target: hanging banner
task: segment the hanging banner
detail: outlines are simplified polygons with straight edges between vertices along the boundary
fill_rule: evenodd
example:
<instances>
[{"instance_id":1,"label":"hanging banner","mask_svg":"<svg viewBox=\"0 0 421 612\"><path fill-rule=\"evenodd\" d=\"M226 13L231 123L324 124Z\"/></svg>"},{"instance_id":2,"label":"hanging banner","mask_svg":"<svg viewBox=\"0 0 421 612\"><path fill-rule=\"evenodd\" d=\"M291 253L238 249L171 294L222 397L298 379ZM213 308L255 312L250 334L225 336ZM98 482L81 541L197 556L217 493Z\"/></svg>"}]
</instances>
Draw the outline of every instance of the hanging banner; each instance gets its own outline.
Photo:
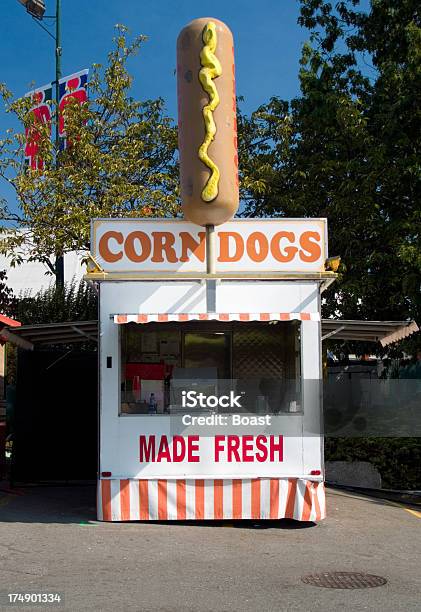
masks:
<instances>
[{"instance_id":1,"label":"hanging banner","mask_svg":"<svg viewBox=\"0 0 421 612\"><path fill-rule=\"evenodd\" d=\"M72 100L76 100L80 105L87 100L87 80L89 70L86 69L60 79L59 84L59 124L60 150L66 149L68 145L65 124L64 110L67 104Z\"/></svg>"},{"instance_id":2,"label":"hanging banner","mask_svg":"<svg viewBox=\"0 0 421 612\"><path fill-rule=\"evenodd\" d=\"M40 124L46 124L51 138L52 102L52 83L26 93L24 97L30 97L33 104L29 112L29 123L25 129L25 147L24 151L25 159L25 165L32 170L37 170L42 171L45 163L38 153L40 148L39 143L42 133L40 129Z\"/></svg>"},{"instance_id":3,"label":"hanging banner","mask_svg":"<svg viewBox=\"0 0 421 612\"><path fill-rule=\"evenodd\" d=\"M42 171L44 167L44 161L39 155L41 132L39 128L40 124L47 124L49 135L51 139L51 128L53 112L52 104L53 98L53 83L50 83L27 93L24 97L30 97L33 103L29 113L30 120L25 130L25 147L24 151L25 159L25 165L32 170ZM60 150L64 150L68 145L65 127L64 109L71 100L77 100L80 105L87 100L87 81L89 69L86 69L60 79L59 84L59 124Z\"/></svg>"}]
</instances>

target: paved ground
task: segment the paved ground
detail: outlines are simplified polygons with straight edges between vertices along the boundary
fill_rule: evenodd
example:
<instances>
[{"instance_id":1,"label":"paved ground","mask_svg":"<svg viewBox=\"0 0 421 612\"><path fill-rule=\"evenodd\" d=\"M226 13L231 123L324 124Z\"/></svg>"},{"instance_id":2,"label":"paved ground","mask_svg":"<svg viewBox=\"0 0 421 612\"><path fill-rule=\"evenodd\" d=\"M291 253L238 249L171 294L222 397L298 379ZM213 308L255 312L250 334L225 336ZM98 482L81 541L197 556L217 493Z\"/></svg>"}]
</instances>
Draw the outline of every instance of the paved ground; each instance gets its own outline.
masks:
<instances>
[{"instance_id":1,"label":"paved ground","mask_svg":"<svg viewBox=\"0 0 421 612\"><path fill-rule=\"evenodd\" d=\"M98 523L94 522L94 490L86 487L22 489L23 495L0 494L0 592L65 592L65 609L78 610L246 611L269 610L331 611L350 610L421 610L421 511L410 512L398 505L330 490L328 497L329 518L317 525L280 521L259 529L245 523L232 526L190 524ZM360 590L335 590L303 585L301 575L331 570L359 571L377 574L388 578L388 584L382 587Z\"/></svg>"}]
</instances>

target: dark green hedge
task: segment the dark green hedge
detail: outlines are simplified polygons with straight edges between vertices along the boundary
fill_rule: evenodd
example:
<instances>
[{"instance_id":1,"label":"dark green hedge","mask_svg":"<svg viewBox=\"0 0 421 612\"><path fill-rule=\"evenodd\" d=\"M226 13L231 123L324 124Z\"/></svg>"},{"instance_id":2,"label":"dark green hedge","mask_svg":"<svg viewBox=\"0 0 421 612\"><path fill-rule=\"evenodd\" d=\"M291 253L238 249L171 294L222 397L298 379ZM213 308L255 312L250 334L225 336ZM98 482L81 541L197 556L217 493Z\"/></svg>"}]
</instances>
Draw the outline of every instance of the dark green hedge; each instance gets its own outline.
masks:
<instances>
[{"instance_id":1,"label":"dark green hedge","mask_svg":"<svg viewBox=\"0 0 421 612\"><path fill-rule=\"evenodd\" d=\"M421 490L421 438L325 438L325 461L368 461L381 473L383 488L407 490Z\"/></svg>"}]
</instances>

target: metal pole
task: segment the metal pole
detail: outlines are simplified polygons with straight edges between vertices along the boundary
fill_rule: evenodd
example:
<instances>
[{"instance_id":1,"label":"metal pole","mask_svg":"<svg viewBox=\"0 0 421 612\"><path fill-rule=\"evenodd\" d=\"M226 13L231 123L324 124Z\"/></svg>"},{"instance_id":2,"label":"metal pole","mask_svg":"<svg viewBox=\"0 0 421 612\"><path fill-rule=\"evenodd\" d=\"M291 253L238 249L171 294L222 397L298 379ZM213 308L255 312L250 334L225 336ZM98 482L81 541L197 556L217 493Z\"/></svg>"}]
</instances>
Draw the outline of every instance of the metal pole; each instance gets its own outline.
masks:
<instances>
[{"instance_id":1,"label":"metal pole","mask_svg":"<svg viewBox=\"0 0 421 612\"><path fill-rule=\"evenodd\" d=\"M55 91L56 95L56 129L55 136L56 158L56 168L59 168L59 149L60 145L59 126L59 103L60 99L59 82L62 76L61 61L62 50L61 45L61 0L56 0L56 50L55 48L56 64ZM64 259L62 253L56 256L56 286L61 289L64 285Z\"/></svg>"},{"instance_id":2,"label":"metal pole","mask_svg":"<svg viewBox=\"0 0 421 612\"><path fill-rule=\"evenodd\" d=\"M215 274L215 238L216 238L214 225L206 225L206 270L207 274ZM207 312L216 312L216 279L206 279L206 294Z\"/></svg>"},{"instance_id":3,"label":"metal pole","mask_svg":"<svg viewBox=\"0 0 421 612\"><path fill-rule=\"evenodd\" d=\"M214 274L215 272L215 225L206 225L206 270L208 274Z\"/></svg>"}]
</instances>

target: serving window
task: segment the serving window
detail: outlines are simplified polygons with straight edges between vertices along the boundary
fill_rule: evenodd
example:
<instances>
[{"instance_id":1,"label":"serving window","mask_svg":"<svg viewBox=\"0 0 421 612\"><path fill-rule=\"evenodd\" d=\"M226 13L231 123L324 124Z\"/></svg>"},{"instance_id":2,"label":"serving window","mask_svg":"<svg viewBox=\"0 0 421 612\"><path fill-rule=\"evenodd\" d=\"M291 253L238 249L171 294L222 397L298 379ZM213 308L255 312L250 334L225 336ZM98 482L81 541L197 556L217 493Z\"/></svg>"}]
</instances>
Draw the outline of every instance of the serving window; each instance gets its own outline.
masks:
<instances>
[{"instance_id":1,"label":"serving window","mask_svg":"<svg viewBox=\"0 0 421 612\"><path fill-rule=\"evenodd\" d=\"M300 321L252 322L205 322L125 324L120 327L121 341L121 392L120 413L157 415L194 411L191 407L183 409L183 392L192 391L208 396L225 394L231 389L242 398L241 405L244 412L284 413L301 411L300 356ZM217 406L212 412L223 410ZM203 407L198 407L197 411L203 411Z\"/></svg>"}]
</instances>

